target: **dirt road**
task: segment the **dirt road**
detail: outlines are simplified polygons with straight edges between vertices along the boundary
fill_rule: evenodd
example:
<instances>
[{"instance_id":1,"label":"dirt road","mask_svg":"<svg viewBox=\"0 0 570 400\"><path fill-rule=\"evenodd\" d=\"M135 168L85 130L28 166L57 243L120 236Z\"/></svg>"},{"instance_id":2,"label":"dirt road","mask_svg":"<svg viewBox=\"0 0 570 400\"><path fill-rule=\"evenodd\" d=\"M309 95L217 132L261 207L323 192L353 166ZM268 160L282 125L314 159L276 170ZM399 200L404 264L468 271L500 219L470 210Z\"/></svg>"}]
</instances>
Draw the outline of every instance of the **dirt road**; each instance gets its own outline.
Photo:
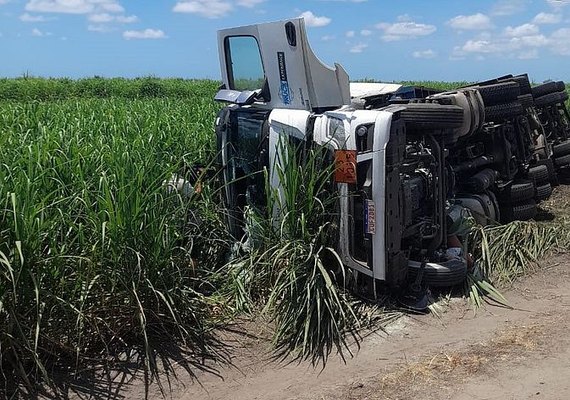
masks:
<instances>
[{"instance_id":1,"label":"dirt road","mask_svg":"<svg viewBox=\"0 0 570 400\"><path fill-rule=\"evenodd\" d=\"M506 293L514 310L495 307L488 307L475 313L461 300L453 300L443 308L444 312L438 317L431 315L402 318L391 326L388 334L376 334L365 338L359 352L345 364L333 358L323 371L306 364L281 365L267 361L267 348L262 340L246 339L241 345L245 350L233 360L235 367L220 371L224 379L208 374L200 375L200 384L190 383L174 386L171 396L176 400L217 399L229 400L274 399L355 399L452 399L456 400L491 399L570 399L570 255L559 255L549 260L533 275L519 283Z\"/></svg>"}]
</instances>

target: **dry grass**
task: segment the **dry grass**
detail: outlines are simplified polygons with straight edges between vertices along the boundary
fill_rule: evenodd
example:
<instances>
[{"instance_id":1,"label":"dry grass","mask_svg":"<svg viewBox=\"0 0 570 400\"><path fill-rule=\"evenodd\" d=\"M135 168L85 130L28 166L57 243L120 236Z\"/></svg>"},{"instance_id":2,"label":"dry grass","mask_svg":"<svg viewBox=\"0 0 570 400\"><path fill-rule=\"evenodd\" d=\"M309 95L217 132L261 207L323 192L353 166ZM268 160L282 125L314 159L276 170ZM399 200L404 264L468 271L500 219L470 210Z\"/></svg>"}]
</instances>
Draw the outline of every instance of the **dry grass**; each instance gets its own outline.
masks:
<instances>
[{"instance_id":1,"label":"dry grass","mask_svg":"<svg viewBox=\"0 0 570 400\"><path fill-rule=\"evenodd\" d=\"M439 354L425 356L417 361L407 361L394 371L384 376L381 380L381 391L388 399L392 393L398 398L407 390L403 385L408 387L418 384L429 384L430 386L445 387L450 383L456 383L467 379L493 365L499 360L524 358L539 347L541 337L544 333L543 326L536 324L531 325L512 326L500 331L492 338L486 341L474 344L463 350L442 350Z\"/></svg>"}]
</instances>

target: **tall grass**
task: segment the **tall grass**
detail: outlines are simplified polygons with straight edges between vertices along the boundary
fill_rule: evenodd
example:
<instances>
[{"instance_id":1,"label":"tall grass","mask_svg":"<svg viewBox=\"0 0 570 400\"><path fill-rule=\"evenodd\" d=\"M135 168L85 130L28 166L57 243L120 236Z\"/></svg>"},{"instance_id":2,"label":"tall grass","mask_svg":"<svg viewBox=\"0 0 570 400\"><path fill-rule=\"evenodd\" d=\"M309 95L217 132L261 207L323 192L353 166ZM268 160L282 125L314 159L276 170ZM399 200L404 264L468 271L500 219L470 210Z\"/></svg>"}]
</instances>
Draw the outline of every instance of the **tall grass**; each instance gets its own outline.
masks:
<instances>
[{"instance_id":1,"label":"tall grass","mask_svg":"<svg viewBox=\"0 0 570 400\"><path fill-rule=\"evenodd\" d=\"M216 352L211 332L216 322L211 311L217 306L209 276L220 260L212 251L223 252L224 231L216 213L199 213L205 201L196 197L189 199L164 189L163 184L174 173L187 177L189 163L209 160L213 155L211 122L217 108L209 99L197 98L184 101L154 99L125 101L120 99L48 102L0 103L0 275L0 312L1 390L11 391L20 381L33 389L35 381L49 381L49 370L59 363L75 365L79 371L88 360L112 361L129 350L135 350L150 374L157 372L156 360L160 346L179 347L200 357L214 356ZM203 243L218 232L221 245L205 253ZM203 196L207 196L209 188L204 184Z\"/></svg>"},{"instance_id":2,"label":"tall grass","mask_svg":"<svg viewBox=\"0 0 570 400\"><path fill-rule=\"evenodd\" d=\"M519 278L532 272L539 266L539 262L553 252L570 249L570 221L565 217L554 223L528 222L517 221L501 226L477 227L472 230L468 238L468 245L476 258L475 268L466 281L466 292L471 302L477 307L481 305L485 297L499 304L508 306L508 302L498 289L507 287L515 282Z\"/></svg>"},{"instance_id":3,"label":"tall grass","mask_svg":"<svg viewBox=\"0 0 570 400\"><path fill-rule=\"evenodd\" d=\"M349 273L333 248L336 244L338 224L338 195L331 186L333 170L330 154L324 149L307 148L286 143L281 148L281 162L275 164L275 173L279 179L279 186L271 188L267 181L267 210L250 210L247 224L248 240L255 245L249 252L231 264L229 286L233 289L230 296L238 309L259 310L274 323L273 338L277 357L285 359L292 355L300 360L310 359L313 364L326 363L330 354L335 350L344 360L345 354L351 354L351 337L358 344L360 330L367 327L372 315L379 327L396 317L397 313L389 312L373 307L369 310L350 294L346 286Z\"/></svg>"},{"instance_id":4,"label":"tall grass","mask_svg":"<svg viewBox=\"0 0 570 400\"><path fill-rule=\"evenodd\" d=\"M172 98L202 98L208 100L212 98L221 82L205 80L177 79L162 79L151 77L146 77L134 79L114 78L107 79L99 77L87 78L76 80L65 78L38 78L25 76L15 79L0 78L0 100L24 100L28 101L35 100L47 101L71 99L98 98L126 98L130 99L167 97Z\"/></svg>"}]
</instances>

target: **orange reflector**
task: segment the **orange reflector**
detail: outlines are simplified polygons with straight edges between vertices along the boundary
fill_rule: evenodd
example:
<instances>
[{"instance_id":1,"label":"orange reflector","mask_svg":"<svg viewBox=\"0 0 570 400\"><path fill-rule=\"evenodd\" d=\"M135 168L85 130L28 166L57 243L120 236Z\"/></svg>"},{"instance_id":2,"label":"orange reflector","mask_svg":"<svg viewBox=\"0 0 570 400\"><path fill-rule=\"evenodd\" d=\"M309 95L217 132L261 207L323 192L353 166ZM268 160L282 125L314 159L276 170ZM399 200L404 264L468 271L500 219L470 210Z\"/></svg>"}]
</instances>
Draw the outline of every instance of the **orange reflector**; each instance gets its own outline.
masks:
<instances>
[{"instance_id":1,"label":"orange reflector","mask_svg":"<svg viewBox=\"0 0 570 400\"><path fill-rule=\"evenodd\" d=\"M354 184L357 182L356 167L356 160L357 152L354 150L335 150L335 173L334 178L335 182L342 183L349 183Z\"/></svg>"}]
</instances>

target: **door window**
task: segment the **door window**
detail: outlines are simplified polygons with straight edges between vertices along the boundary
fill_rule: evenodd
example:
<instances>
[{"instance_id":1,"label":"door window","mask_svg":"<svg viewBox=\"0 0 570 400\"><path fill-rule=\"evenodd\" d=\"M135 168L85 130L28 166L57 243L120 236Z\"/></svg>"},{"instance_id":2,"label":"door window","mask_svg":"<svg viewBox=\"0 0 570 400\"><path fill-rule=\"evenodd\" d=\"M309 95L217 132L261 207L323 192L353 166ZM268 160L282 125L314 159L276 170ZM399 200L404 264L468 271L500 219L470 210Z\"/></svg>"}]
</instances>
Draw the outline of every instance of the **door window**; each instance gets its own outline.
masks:
<instances>
[{"instance_id":1,"label":"door window","mask_svg":"<svg viewBox=\"0 0 570 400\"><path fill-rule=\"evenodd\" d=\"M265 78L259 46L257 40L251 36L234 36L226 39L226 56L230 81L231 89L240 91L262 89L264 84Z\"/></svg>"}]
</instances>

